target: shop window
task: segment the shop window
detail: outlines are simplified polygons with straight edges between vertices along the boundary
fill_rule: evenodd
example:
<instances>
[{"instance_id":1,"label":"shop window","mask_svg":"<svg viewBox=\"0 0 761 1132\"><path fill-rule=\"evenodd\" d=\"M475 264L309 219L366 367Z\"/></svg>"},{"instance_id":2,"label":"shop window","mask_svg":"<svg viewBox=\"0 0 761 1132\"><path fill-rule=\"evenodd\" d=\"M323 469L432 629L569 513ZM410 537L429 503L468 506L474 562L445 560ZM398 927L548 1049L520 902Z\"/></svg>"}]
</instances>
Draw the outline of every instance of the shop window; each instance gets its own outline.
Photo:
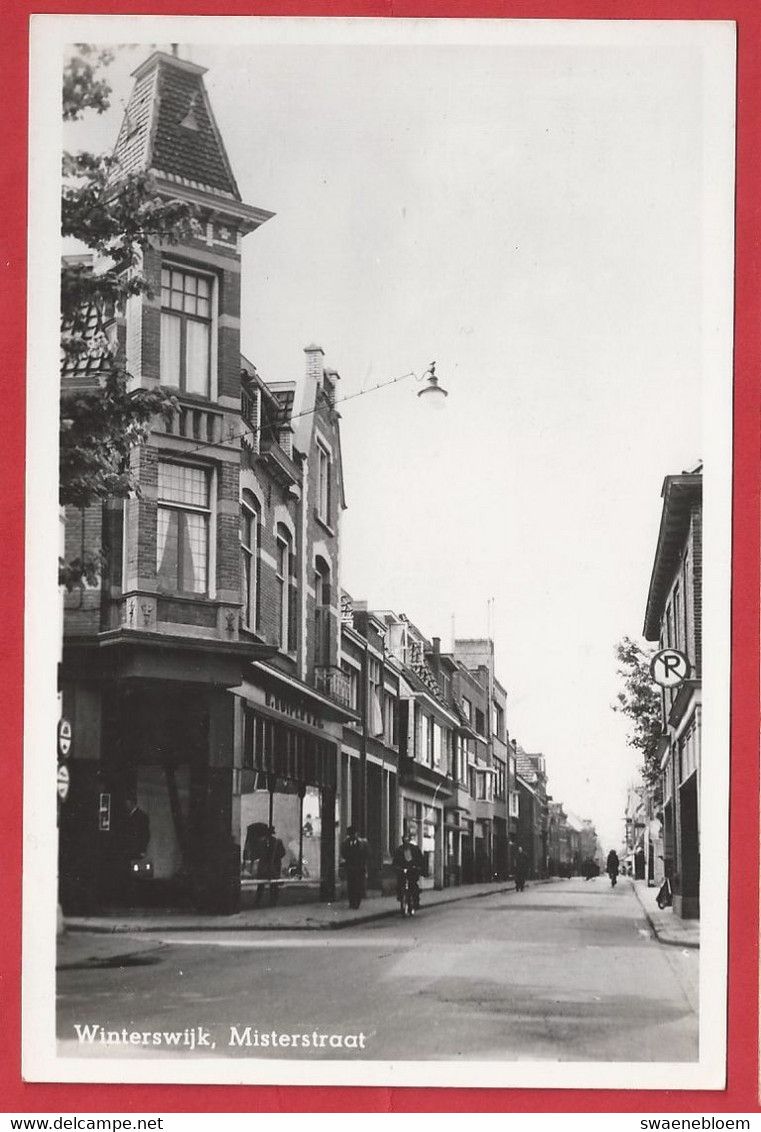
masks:
<instances>
[{"instance_id":1,"label":"shop window","mask_svg":"<svg viewBox=\"0 0 761 1132\"><path fill-rule=\"evenodd\" d=\"M209 472L204 468L161 461L158 470L157 544L157 580L160 589L169 592L202 594L207 592L208 582L210 507Z\"/></svg>"},{"instance_id":2,"label":"shop window","mask_svg":"<svg viewBox=\"0 0 761 1132\"><path fill-rule=\"evenodd\" d=\"M186 271L170 266L164 266L161 273L160 381L164 385L179 389L183 392L209 398L210 392L212 325L212 295L213 281L211 277Z\"/></svg>"}]
</instances>

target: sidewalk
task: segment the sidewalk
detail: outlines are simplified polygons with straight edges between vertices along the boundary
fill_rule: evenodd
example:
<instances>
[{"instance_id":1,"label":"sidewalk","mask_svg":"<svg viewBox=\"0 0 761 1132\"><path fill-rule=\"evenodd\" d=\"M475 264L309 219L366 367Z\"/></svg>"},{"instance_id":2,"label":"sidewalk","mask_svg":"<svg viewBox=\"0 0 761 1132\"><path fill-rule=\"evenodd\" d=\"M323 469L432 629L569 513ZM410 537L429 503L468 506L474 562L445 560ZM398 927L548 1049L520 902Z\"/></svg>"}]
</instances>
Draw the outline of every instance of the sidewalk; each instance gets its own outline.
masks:
<instances>
[{"instance_id":1,"label":"sidewalk","mask_svg":"<svg viewBox=\"0 0 761 1132\"><path fill-rule=\"evenodd\" d=\"M117 911L107 915L65 917L66 936L82 933L108 934L201 931L314 931L345 928L400 914L396 896L374 896L366 899L358 910L350 909L344 901L332 903L296 904L283 906L251 908L228 916L204 914L172 909L150 909ZM514 881L504 881L434 890L423 890L421 898L421 912L438 905L515 890Z\"/></svg>"},{"instance_id":2,"label":"sidewalk","mask_svg":"<svg viewBox=\"0 0 761 1132\"><path fill-rule=\"evenodd\" d=\"M636 895L654 934L660 943L669 945L696 949L700 948L700 920L683 920L675 915L671 907L659 909L656 900L658 889L654 887L649 887L644 880L631 881Z\"/></svg>"}]
</instances>

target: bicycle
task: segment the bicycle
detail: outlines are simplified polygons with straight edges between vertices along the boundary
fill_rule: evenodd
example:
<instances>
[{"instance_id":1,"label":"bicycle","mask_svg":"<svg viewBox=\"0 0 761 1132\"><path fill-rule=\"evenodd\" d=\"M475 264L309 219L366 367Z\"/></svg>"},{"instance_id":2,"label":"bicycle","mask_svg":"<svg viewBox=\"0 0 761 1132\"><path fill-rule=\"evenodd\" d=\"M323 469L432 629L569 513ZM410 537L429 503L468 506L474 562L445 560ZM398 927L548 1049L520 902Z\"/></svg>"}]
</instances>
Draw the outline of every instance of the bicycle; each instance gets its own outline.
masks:
<instances>
[{"instance_id":1,"label":"bicycle","mask_svg":"<svg viewBox=\"0 0 761 1132\"><path fill-rule=\"evenodd\" d=\"M401 914L403 917L410 916L414 916L419 906L419 893L416 886L413 882L410 869L403 869L403 881L399 898Z\"/></svg>"}]
</instances>

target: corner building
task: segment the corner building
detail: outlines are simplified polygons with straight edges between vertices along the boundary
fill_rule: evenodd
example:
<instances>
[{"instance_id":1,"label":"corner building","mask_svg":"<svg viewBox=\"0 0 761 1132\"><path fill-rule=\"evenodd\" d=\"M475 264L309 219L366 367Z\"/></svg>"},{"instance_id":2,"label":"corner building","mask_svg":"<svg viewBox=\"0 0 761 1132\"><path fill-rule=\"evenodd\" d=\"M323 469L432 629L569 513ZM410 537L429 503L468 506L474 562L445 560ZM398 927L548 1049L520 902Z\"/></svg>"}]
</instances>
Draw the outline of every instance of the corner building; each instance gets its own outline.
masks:
<instances>
[{"instance_id":1,"label":"corner building","mask_svg":"<svg viewBox=\"0 0 761 1132\"><path fill-rule=\"evenodd\" d=\"M266 384L240 353L241 243L273 214L242 202L205 90L203 68L157 51L139 67L115 150L119 172L148 171L161 198L187 200L197 208L198 227L183 243L145 248L142 267L151 293L131 298L103 329L120 346L134 385L167 388L178 405L170 420L156 420L147 444L132 451L140 496L67 514L66 555L102 545L108 560L99 586L66 596L61 684L64 715L72 720L75 735L70 800L62 812L60 844L61 896L65 909L80 910L112 899L125 800L134 791L149 820L153 880L138 898L232 911L241 901L241 865L247 841L267 824L274 824L286 848L283 881L327 900L334 893L337 771L343 724L355 718L344 693L339 657L339 531L344 502L335 372L326 369L321 348L307 347L304 377L295 383ZM63 384L87 386L98 380L92 366L64 371Z\"/></svg>"}]
</instances>

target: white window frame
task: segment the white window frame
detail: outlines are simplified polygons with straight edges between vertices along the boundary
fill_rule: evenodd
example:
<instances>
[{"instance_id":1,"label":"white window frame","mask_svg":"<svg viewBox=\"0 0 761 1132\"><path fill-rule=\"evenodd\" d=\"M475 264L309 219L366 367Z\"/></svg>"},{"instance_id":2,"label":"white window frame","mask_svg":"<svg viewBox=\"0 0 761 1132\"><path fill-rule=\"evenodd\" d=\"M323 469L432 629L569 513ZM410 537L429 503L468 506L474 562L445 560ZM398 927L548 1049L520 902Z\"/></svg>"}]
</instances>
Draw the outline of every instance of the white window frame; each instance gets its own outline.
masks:
<instances>
[{"instance_id":1,"label":"white window frame","mask_svg":"<svg viewBox=\"0 0 761 1132\"><path fill-rule=\"evenodd\" d=\"M218 278L214 273L194 265L185 264L167 259L162 259L161 270L175 271L190 276L207 280L210 288L210 316L208 320L198 319L209 324L209 373L208 394L202 394L187 391L183 375L184 369L181 355L180 366L180 386L170 385L165 382L160 368L160 349L159 353L159 380L164 387L178 389L181 396L186 396L203 400L216 401L218 397L218 329L219 325L218 306L219 301L218 290ZM182 315L183 319L195 317L184 312L172 311L172 307L164 307L159 292L159 309L160 321L164 313L178 315ZM181 343L185 341L185 332L181 331Z\"/></svg>"},{"instance_id":2,"label":"white window frame","mask_svg":"<svg viewBox=\"0 0 761 1132\"><path fill-rule=\"evenodd\" d=\"M157 494L157 517L159 509L174 510L205 514L207 523L206 534L206 587L204 591L190 591L177 589L169 592L184 596L215 598L216 594L216 516L217 476L215 467L198 462L172 459L160 453L158 463L199 470L205 474L207 487L207 507L203 508L163 499ZM156 539L156 570L158 575L158 533Z\"/></svg>"},{"instance_id":3,"label":"white window frame","mask_svg":"<svg viewBox=\"0 0 761 1132\"><path fill-rule=\"evenodd\" d=\"M261 517L257 507L252 504L248 499L244 498L241 502L241 519L250 522L253 538L251 545L246 545L242 529L240 537L242 557L247 560L249 569L249 578L247 590L243 595L243 607L242 611L244 627L255 632L259 626L259 559L261 548ZM242 582L244 588L246 572L244 568Z\"/></svg>"},{"instance_id":4,"label":"white window frame","mask_svg":"<svg viewBox=\"0 0 761 1132\"><path fill-rule=\"evenodd\" d=\"M276 566L275 571L280 603L278 632L279 636L279 646L282 651L288 652L290 599L290 565L291 543L278 532L276 536ZM284 556L285 562L285 570L281 574L281 560Z\"/></svg>"},{"instance_id":5,"label":"white window frame","mask_svg":"<svg viewBox=\"0 0 761 1132\"><path fill-rule=\"evenodd\" d=\"M331 513L332 495L331 488L332 466L332 454L329 448L322 439L318 438L316 443L317 453L317 516L327 526L331 526Z\"/></svg>"}]
</instances>

